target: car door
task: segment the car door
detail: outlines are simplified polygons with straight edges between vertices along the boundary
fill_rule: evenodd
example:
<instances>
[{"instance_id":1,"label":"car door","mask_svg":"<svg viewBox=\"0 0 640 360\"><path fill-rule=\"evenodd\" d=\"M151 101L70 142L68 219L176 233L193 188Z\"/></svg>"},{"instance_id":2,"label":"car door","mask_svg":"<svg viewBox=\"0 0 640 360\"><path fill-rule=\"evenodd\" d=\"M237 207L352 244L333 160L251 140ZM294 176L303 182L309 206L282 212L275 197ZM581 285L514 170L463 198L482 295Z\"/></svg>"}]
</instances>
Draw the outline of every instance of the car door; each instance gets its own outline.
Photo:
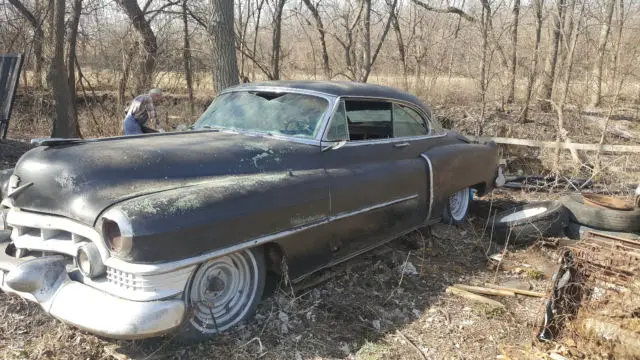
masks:
<instances>
[{"instance_id":1,"label":"car door","mask_svg":"<svg viewBox=\"0 0 640 360\"><path fill-rule=\"evenodd\" d=\"M323 163L329 177L330 187L331 241L334 257L342 258L361 252L422 223L426 217L427 177L425 161L409 150L412 140L406 137L393 138L393 104L387 100L365 99L342 99L337 108L328 127L323 144Z\"/></svg>"}]
</instances>

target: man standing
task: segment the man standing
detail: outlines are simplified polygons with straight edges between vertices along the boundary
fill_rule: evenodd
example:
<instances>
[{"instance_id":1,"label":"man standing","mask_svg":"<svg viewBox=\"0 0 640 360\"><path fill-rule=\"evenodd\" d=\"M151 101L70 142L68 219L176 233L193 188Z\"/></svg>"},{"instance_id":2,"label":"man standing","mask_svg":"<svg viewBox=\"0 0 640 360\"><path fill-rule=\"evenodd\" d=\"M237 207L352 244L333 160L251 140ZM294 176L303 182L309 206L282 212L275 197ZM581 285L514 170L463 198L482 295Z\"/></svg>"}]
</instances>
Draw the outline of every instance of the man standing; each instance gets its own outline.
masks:
<instances>
[{"instance_id":1,"label":"man standing","mask_svg":"<svg viewBox=\"0 0 640 360\"><path fill-rule=\"evenodd\" d=\"M162 131L159 126L159 120L156 114L154 103L162 99L163 93L161 89L154 88L149 91L148 94L143 94L138 96L134 99L127 112L127 114L123 122L124 134L127 135L131 135L154 132L159 132L155 130L144 125L151 119L154 123L161 133Z\"/></svg>"}]
</instances>

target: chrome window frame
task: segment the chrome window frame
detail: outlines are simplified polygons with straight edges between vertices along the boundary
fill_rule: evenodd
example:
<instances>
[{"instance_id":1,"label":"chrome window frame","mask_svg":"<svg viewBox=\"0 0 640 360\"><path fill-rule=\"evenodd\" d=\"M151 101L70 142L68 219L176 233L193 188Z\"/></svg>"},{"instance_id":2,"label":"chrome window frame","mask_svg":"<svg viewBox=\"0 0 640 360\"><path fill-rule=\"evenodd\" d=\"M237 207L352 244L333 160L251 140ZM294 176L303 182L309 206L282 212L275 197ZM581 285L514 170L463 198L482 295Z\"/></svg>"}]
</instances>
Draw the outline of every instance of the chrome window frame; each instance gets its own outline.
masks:
<instances>
[{"instance_id":1,"label":"chrome window frame","mask_svg":"<svg viewBox=\"0 0 640 360\"><path fill-rule=\"evenodd\" d=\"M443 133L432 134L433 126L431 117L422 109L410 102L399 99L383 97L357 96L337 96L335 100L334 108L325 126L325 131L322 135L322 142L327 143L335 143L335 141L326 140L325 135L334 114L337 109L340 102L350 99L380 101L386 101L392 103L392 114L393 112L393 105L396 104L402 105L410 108L418 113L429 126L429 133L426 135L399 137L386 138L382 139L353 140L348 140L343 147L363 146L367 145L384 144L406 141L417 140L423 140L433 138L439 138L447 136L447 131L443 129Z\"/></svg>"}]
</instances>

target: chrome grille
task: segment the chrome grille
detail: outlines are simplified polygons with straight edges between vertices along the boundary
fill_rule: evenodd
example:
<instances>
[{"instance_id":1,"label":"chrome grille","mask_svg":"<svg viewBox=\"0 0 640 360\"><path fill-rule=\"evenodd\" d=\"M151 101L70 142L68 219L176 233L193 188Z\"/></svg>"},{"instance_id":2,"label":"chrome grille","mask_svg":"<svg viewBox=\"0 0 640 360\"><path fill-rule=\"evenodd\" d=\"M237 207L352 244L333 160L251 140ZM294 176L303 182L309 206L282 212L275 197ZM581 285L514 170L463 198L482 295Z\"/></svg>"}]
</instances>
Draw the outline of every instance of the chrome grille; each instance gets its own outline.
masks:
<instances>
[{"instance_id":1,"label":"chrome grille","mask_svg":"<svg viewBox=\"0 0 640 360\"><path fill-rule=\"evenodd\" d=\"M107 266L107 283L104 289L114 294L136 300L144 300L164 298L178 294L183 291L188 279L195 267L196 266L190 266L169 273L140 275L124 272Z\"/></svg>"}]
</instances>

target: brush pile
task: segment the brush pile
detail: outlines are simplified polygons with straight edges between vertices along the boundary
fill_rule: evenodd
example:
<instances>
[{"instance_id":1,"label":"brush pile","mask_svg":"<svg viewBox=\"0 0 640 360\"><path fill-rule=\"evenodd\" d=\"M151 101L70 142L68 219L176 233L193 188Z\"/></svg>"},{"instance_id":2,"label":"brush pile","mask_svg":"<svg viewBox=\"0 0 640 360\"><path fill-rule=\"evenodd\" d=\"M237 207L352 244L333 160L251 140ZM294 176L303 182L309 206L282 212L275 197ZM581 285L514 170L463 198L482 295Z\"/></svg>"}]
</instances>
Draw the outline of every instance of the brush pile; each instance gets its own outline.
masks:
<instances>
[{"instance_id":1,"label":"brush pile","mask_svg":"<svg viewBox=\"0 0 640 360\"><path fill-rule=\"evenodd\" d=\"M537 338L543 341L560 340L570 347L581 350L571 353L572 357L580 357L579 353L592 355L597 354L603 358L630 359L640 358L640 242L596 232L586 232L581 240L565 250L561 267L555 277L551 296L547 305L543 323Z\"/></svg>"}]
</instances>

